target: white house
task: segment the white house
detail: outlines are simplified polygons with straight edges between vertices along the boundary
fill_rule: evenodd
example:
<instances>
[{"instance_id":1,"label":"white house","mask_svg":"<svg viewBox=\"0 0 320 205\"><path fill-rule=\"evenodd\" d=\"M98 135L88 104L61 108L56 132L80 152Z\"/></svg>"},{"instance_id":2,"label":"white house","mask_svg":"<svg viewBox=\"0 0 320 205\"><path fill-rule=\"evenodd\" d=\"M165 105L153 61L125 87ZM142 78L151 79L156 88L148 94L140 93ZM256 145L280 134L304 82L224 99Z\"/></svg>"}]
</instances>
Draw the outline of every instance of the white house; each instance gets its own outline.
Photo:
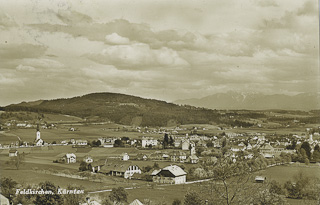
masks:
<instances>
[{"instance_id":1,"label":"white house","mask_svg":"<svg viewBox=\"0 0 320 205\"><path fill-rule=\"evenodd\" d=\"M130 157L129 156L127 153L123 153L120 155L121 159L121 160L125 161L129 160Z\"/></svg>"},{"instance_id":2,"label":"white house","mask_svg":"<svg viewBox=\"0 0 320 205\"><path fill-rule=\"evenodd\" d=\"M93 161L92 157L88 155L84 157L86 158L83 159L84 162L88 163L92 163Z\"/></svg>"},{"instance_id":3,"label":"white house","mask_svg":"<svg viewBox=\"0 0 320 205\"><path fill-rule=\"evenodd\" d=\"M66 162L67 163L76 163L76 155L72 153L69 154L68 152L65 156Z\"/></svg>"},{"instance_id":4,"label":"white house","mask_svg":"<svg viewBox=\"0 0 320 205\"><path fill-rule=\"evenodd\" d=\"M151 176L153 177L153 182L161 183L178 184L182 184L186 182L186 176L187 174L183 169L176 165L170 165L160 170L156 170L152 172Z\"/></svg>"},{"instance_id":5,"label":"white house","mask_svg":"<svg viewBox=\"0 0 320 205\"><path fill-rule=\"evenodd\" d=\"M118 176L123 177L127 179L131 179L131 177L135 174L141 174L141 169L136 165L131 162L127 161L109 161L103 166L102 167L99 172L110 175L114 176Z\"/></svg>"},{"instance_id":6,"label":"white house","mask_svg":"<svg viewBox=\"0 0 320 205\"><path fill-rule=\"evenodd\" d=\"M156 139L150 138L142 138L142 147L145 148L151 145L152 146L157 146L158 145L158 141Z\"/></svg>"},{"instance_id":7,"label":"white house","mask_svg":"<svg viewBox=\"0 0 320 205\"><path fill-rule=\"evenodd\" d=\"M183 140L182 141L182 150L189 150L190 142L190 140L189 139L185 139Z\"/></svg>"},{"instance_id":8,"label":"white house","mask_svg":"<svg viewBox=\"0 0 320 205\"><path fill-rule=\"evenodd\" d=\"M18 151L16 149L12 149L10 150L9 151L9 157L13 157L18 156Z\"/></svg>"},{"instance_id":9,"label":"white house","mask_svg":"<svg viewBox=\"0 0 320 205\"><path fill-rule=\"evenodd\" d=\"M76 140L76 143L74 144L79 145L87 145L87 140Z\"/></svg>"}]
</instances>

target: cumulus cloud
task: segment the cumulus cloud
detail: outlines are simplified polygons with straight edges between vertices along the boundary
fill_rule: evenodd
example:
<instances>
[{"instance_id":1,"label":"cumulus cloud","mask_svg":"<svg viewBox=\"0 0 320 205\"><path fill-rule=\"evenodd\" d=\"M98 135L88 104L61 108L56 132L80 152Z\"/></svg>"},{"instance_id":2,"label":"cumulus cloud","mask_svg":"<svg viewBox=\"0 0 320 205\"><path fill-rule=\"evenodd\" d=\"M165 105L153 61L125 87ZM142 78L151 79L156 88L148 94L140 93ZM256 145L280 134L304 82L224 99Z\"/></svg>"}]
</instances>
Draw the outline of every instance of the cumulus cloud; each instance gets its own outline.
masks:
<instances>
[{"instance_id":1,"label":"cumulus cloud","mask_svg":"<svg viewBox=\"0 0 320 205\"><path fill-rule=\"evenodd\" d=\"M116 33L111 33L113 34L108 35L107 34L105 38L107 43L116 44L127 44L131 41L129 39L121 36Z\"/></svg>"},{"instance_id":2,"label":"cumulus cloud","mask_svg":"<svg viewBox=\"0 0 320 205\"><path fill-rule=\"evenodd\" d=\"M110 46L102 50L101 54L96 55L94 54L89 55L89 58L100 63L108 65L113 65L120 68L125 69L144 69L152 67L162 67L166 66L173 67L185 66L189 65L187 61L179 56L177 52L171 49L164 47L160 49L152 49L149 45L141 43L135 43L131 45L122 45Z\"/></svg>"},{"instance_id":3,"label":"cumulus cloud","mask_svg":"<svg viewBox=\"0 0 320 205\"><path fill-rule=\"evenodd\" d=\"M16 68L18 71L35 71L36 69L35 68L31 66L27 66L19 64Z\"/></svg>"}]
</instances>

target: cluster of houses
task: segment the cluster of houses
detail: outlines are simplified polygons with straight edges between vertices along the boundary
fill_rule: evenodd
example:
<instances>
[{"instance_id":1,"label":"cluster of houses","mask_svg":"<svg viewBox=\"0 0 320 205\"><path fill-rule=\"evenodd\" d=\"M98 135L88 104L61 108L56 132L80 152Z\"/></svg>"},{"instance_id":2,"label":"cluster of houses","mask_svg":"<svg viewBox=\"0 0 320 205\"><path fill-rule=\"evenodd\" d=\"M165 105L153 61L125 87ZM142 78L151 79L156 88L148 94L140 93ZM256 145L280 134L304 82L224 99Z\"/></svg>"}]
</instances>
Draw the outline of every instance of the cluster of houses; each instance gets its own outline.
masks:
<instances>
[{"instance_id":1,"label":"cluster of houses","mask_svg":"<svg viewBox=\"0 0 320 205\"><path fill-rule=\"evenodd\" d=\"M122 153L119 158L109 158L104 160L100 160L94 161L92 157L88 155L83 158L83 161L86 162L88 169L93 173L99 173L111 176L115 176L122 177L126 179L130 179L134 178L138 179L142 173L142 171L135 160L129 160L130 158L127 153ZM150 175L152 178L153 182L162 183L181 184L186 182L186 177L187 173L183 169L176 165L170 165L161 169L153 171ZM74 153L69 153L65 154L58 155L59 159L55 162L62 163L76 163L77 158Z\"/></svg>"}]
</instances>

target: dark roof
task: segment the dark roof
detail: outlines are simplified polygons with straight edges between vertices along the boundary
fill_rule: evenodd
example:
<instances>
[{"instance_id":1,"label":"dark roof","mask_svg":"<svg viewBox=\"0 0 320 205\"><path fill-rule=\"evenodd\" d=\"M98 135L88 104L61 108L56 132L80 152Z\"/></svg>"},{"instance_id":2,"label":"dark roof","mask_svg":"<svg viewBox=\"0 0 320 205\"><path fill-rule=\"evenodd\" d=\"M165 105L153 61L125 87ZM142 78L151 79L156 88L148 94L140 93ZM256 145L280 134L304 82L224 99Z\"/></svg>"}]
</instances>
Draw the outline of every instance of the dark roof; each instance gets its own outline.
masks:
<instances>
[{"instance_id":1,"label":"dark roof","mask_svg":"<svg viewBox=\"0 0 320 205\"><path fill-rule=\"evenodd\" d=\"M129 167L130 166L136 165L131 161L119 161L121 160L117 161L108 162L101 168L100 172L107 173L111 172L109 171L125 172Z\"/></svg>"},{"instance_id":2,"label":"dark roof","mask_svg":"<svg viewBox=\"0 0 320 205\"><path fill-rule=\"evenodd\" d=\"M16 149L12 149L8 151L10 152L8 153L14 153L18 151Z\"/></svg>"}]
</instances>

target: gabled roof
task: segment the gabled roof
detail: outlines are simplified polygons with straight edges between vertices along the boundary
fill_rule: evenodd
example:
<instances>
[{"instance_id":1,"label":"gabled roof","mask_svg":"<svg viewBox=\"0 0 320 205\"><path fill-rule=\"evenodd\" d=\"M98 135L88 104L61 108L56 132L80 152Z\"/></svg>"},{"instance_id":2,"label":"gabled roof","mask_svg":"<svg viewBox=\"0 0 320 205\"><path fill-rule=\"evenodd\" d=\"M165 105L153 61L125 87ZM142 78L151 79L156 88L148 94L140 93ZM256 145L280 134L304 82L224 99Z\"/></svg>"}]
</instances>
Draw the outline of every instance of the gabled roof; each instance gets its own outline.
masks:
<instances>
[{"instance_id":1,"label":"gabled roof","mask_svg":"<svg viewBox=\"0 0 320 205\"><path fill-rule=\"evenodd\" d=\"M71 158L72 157L76 158L76 155L72 153L68 153L65 155L67 158Z\"/></svg>"},{"instance_id":2,"label":"gabled roof","mask_svg":"<svg viewBox=\"0 0 320 205\"><path fill-rule=\"evenodd\" d=\"M188 157L193 160L198 160L199 159L196 155L192 155Z\"/></svg>"},{"instance_id":3,"label":"gabled roof","mask_svg":"<svg viewBox=\"0 0 320 205\"><path fill-rule=\"evenodd\" d=\"M183 169L176 165L172 165L168 166L164 168L159 172L156 174L154 175L156 175L162 172L163 171L168 171L173 175L176 177L185 175L187 174Z\"/></svg>"},{"instance_id":4,"label":"gabled roof","mask_svg":"<svg viewBox=\"0 0 320 205\"><path fill-rule=\"evenodd\" d=\"M144 205L137 199L134 200L134 201L129 204L130 205Z\"/></svg>"},{"instance_id":5,"label":"gabled roof","mask_svg":"<svg viewBox=\"0 0 320 205\"><path fill-rule=\"evenodd\" d=\"M158 170L154 170L151 174L153 176L157 175L161 170L162 169Z\"/></svg>"},{"instance_id":6,"label":"gabled roof","mask_svg":"<svg viewBox=\"0 0 320 205\"><path fill-rule=\"evenodd\" d=\"M265 144L261 146L260 149L273 149L273 147L269 144Z\"/></svg>"},{"instance_id":7,"label":"gabled roof","mask_svg":"<svg viewBox=\"0 0 320 205\"><path fill-rule=\"evenodd\" d=\"M108 162L101 168L100 172L104 172L107 173L111 171L124 172L127 170L128 170L129 166L138 166L132 163L134 162L130 161L111 161L113 162Z\"/></svg>"},{"instance_id":8,"label":"gabled roof","mask_svg":"<svg viewBox=\"0 0 320 205\"><path fill-rule=\"evenodd\" d=\"M18 151L16 149L13 149L9 150L9 153L16 153Z\"/></svg>"}]
</instances>

